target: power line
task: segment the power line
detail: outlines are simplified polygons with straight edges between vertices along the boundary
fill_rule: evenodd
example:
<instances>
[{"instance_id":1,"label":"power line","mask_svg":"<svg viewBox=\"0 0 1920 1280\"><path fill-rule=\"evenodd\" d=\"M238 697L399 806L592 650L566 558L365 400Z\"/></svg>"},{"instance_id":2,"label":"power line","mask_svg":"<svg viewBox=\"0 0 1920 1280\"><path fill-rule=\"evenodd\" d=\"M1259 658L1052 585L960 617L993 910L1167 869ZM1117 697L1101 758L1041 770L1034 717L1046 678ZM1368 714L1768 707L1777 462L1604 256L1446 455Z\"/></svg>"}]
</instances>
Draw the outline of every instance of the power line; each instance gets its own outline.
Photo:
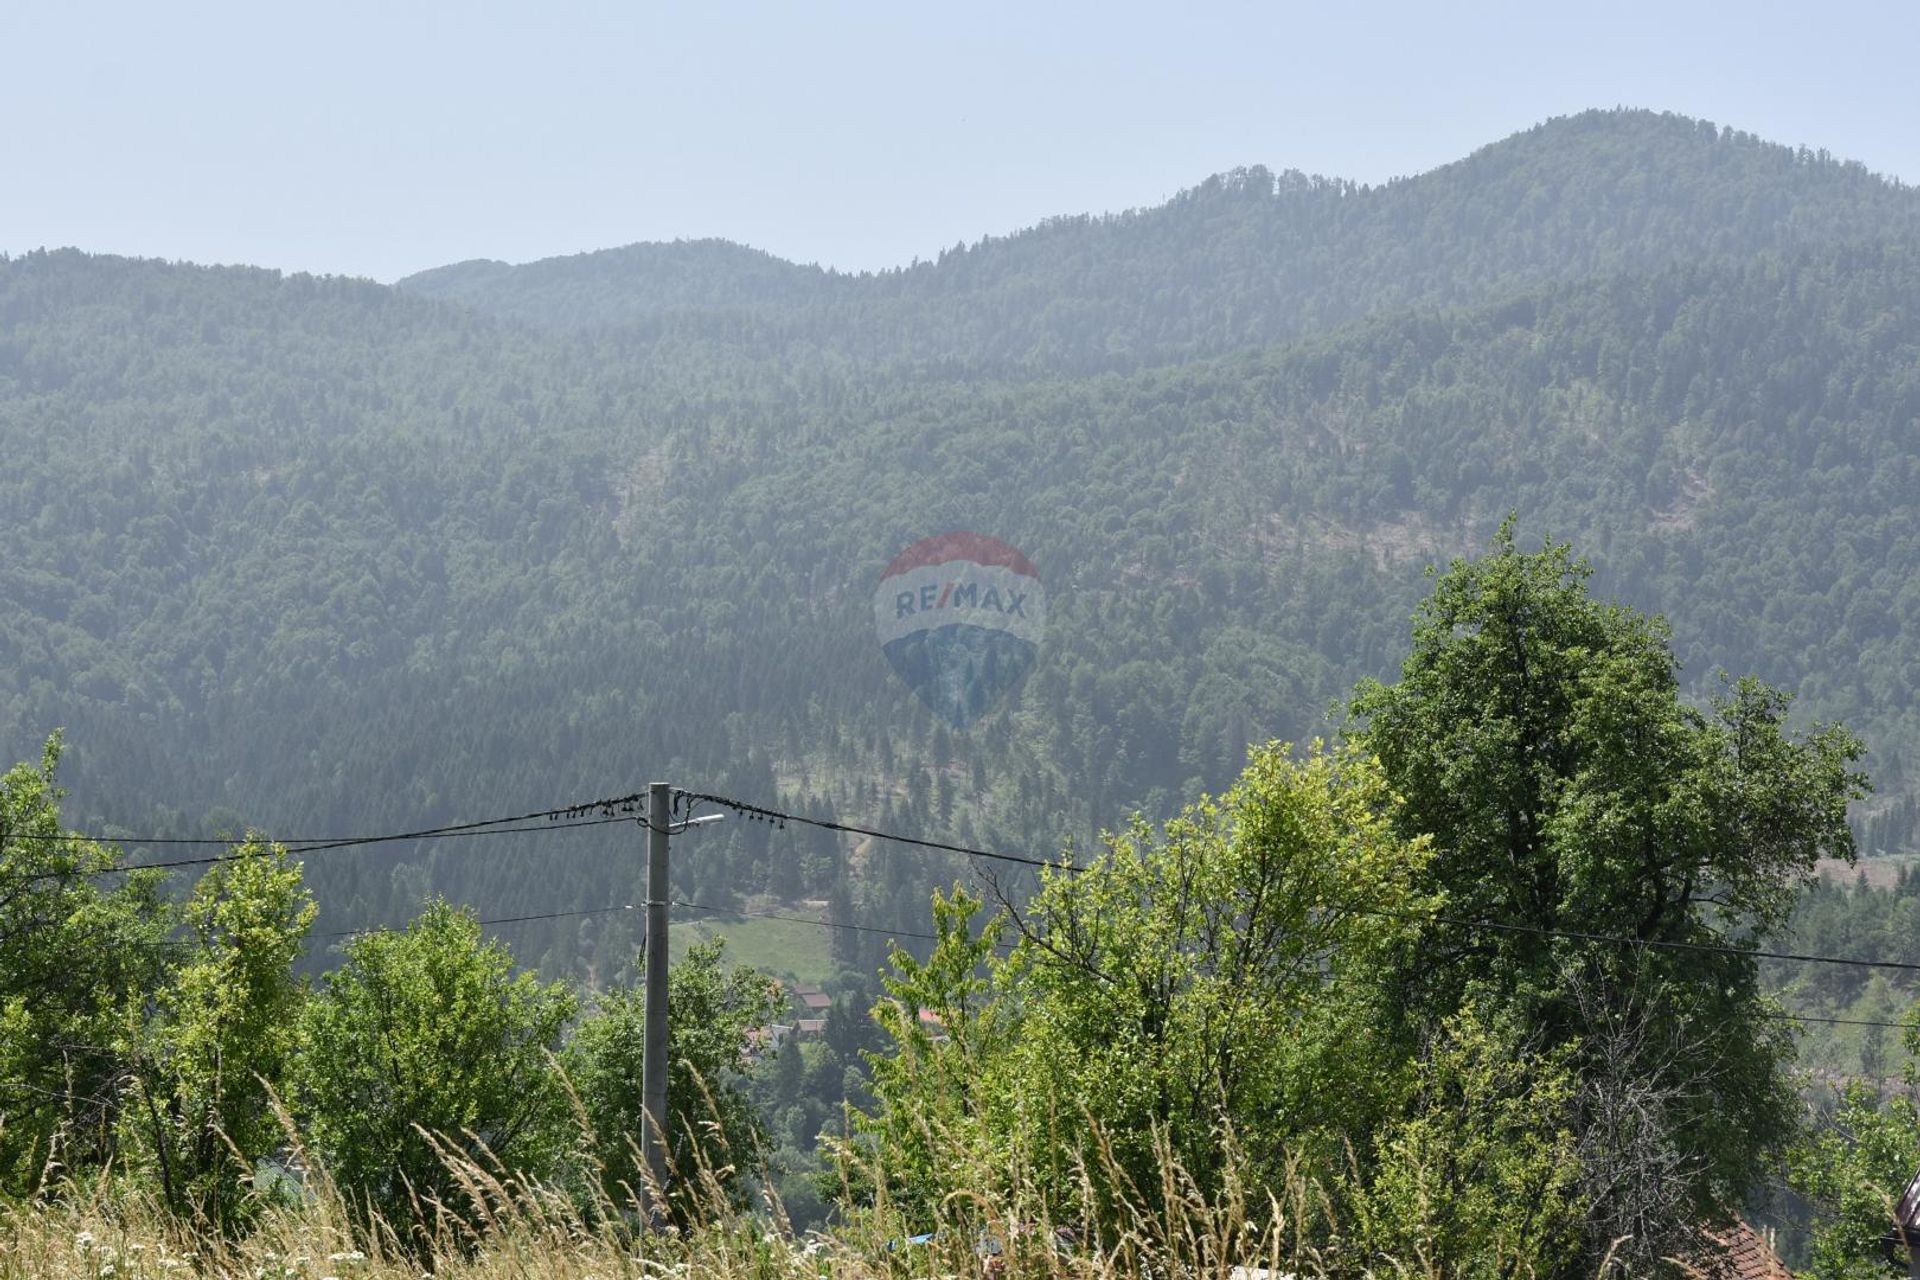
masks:
<instances>
[{"instance_id":1,"label":"power line","mask_svg":"<svg viewBox=\"0 0 1920 1280\"><path fill-rule=\"evenodd\" d=\"M509 916L476 918L474 924L489 927L631 911L635 909L632 904L619 904L614 906ZM309 938L328 939L344 939L384 933L404 932L408 926L373 925L311 934ZM174 938L134 944L171 948L198 946L198 940L191 938Z\"/></svg>"},{"instance_id":2,"label":"power line","mask_svg":"<svg viewBox=\"0 0 1920 1280\"><path fill-rule=\"evenodd\" d=\"M638 793L513 816L433 828L418 832L365 836L274 837L262 831L243 837L202 837L198 838L113 835L73 831L48 833L0 832L0 843L11 841L66 842L76 841L135 846L236 846L257 838L288 846L298 845L329 846L456 834L465 830L541 820L578 817L590 812L616 809L637 814L637 803L645 797Z\"/></svg>"},{"instance_id":3,"label":"power line","mask_svg":"<svg viewBox=\"0 0 1920 1280\"><path fill-rule=\"evenodd\" d=\"M292 845L276 840L290 855L303 856L314 853L403 841L537 833L637 821L633 818L622 816L524 826L434 830L375 836L346 838L320 843ZM148 863L131 864L88 874L101 875L133 871L210 865L239 860L247 855L231 854ZM237 847L246 842L229 842ZM504 823L521 819L503 819Z\"/></svg>"},{"instance_id":4,"label":"power line","mask_svg":"<svg viewBox=\"0 0 1920 1280\"><path fill-rule=\"evenodd\" d=\"M922 848L1038 868L1077 872L1087 869L1062 859L1052 860L988 850L881 831L828 819L816 818L754 804L715 794L681 791L676 794L688 804L711 803L723 806L746 818L783 823L791 821L827 830Z\"/></svg>"},{"instance_id":5,"label":"power line","mask_svg":"<svg viewBox=\"0 0 1920 1280\"><path fill-rule=\"evenodd\" d=\"M741 909L676 899L671 902L673 906L713 912L718 914L797 923L826 928L939 942L939 935L913 930L888 928L825 920L779 913ZM1760 1016L1775 1020L1786 1020L1795 1022L1905 1030L1909 1023L1840 1018L1803 1014L1783 1010L1762 1012ZM1011 950L1004 944L998 944L1000 950Z\"/></svg>"},{"instance_id":6,"label":"power line","mask_svg":"<svg viewBox=\"0 0 1920 1280\"><path fill-rule=\"evenodd\" d=\"M93 841L97 843L211 845L236 849L255 840L269 840L298 855L405 841L533 833L633 821L642 796L637 793L517 815L396 833L343 837L272 839L261 834L240 839L116 839L85 833L8 833L4 840ZM213 865L242 859L246 854L230 853L146 863L121 865L77 874L88 878L140 870L154 870ZM69 872L47 871L25 878L27 883L66 876ZM581 815L600 813L602 817L588 818Z\"/></svg>"},{"instance_id":7,"label":"power line","mask_svg":"<svg viewBox=\"0 0 1920 1280\"><path fill-rule=\"evenodd\" d=\"M611 906L573 910L476 919L475 924L489 927L632 911L636 908L631 904L619 904ZM369 926L361 928L328 932L317 936L328 938L347 938L382 933L403 931L406 926Z\"/></svg>"},{"instance_id":8,"label":"power line","mask_svg":"<svg viewBox=\"0 0 1920 1280\"><path fill-rule=\"evenodd\" d=\"M1466 928L1479 928L1560 939L1629 946L1805 963L1819 963L1851 967L1920 973L1920 963L1818 955L1819 954L1750 949L1720 944L1648 939L1484 920L1472 920L1436 915L1413 915L1358 911L1379 917L1440 923Z\"/></svg>"},{"instance_id":9,"label":"power line","mask_svg":"<svg viewBox=\"0 0 1920 1280\"><path fill-rule=\"evenodd\" d=\"M1414 915L1363 911L1359 913L1417 922L1441 923L1466 928L1480 928L1561 939L1742 957L1920 973L1920 963L1871 960L1804 953L1750 949L1722 944L1657 940L1485 920L1472 920L1436 915ZM715 793L678 792L688 804L705 802L724 806L744 816L783 823L789 821L895 843L1030 866L1081 872L1087 866L975 848L882 831L748 803Z\"/></svg>"},{"instance_id":10,"label":"power line","mask_svg":"<svg viewBox=\"0 0 1920 1280\"><path fill-rule=\"evenodd\" d=\"M1909 1030L1912 1024L1901 1022L1839 1018L1802 1014L1782 1011L1775 1013L1762 1013L1764 1017L1808 1023L1815 1023L1846 1026L1875 1027L1900 1030Z\"/></svg>"},{"instance_id":11,"label":"power line","mask_svg":"<svg viewBox=\"0 0 1920 1280\"><path fill-rule=\"evenodd\" d=\"M551 831L633 820L645 795L633 794L507 817L381 835L283 840L275 842L298 855L402 841ZM1753 949L1721 944L1650 939L1488 920L1361 911L1390 918L1575 941L1780 961L1920 973L1920 963ZM891 843L1036 868L1080 872L1089 868L1060 859L1050 860L910 836L754 804L715 793L676 790L675 808L711 802L746 818L785 824L791 822ZM762 912L737 911L733 914L932 941L938 936L915 930L895 930ZM91 876L146 869L167 869L225 863L247 855L226 854L116 867L82 874ZM109 841L105 838L81 833L11 833L5 839ZM167 839L127 840L123 843L221 845L234 848L243 841ZM623 907L502 919L480 923L507 923L628 909ZM726 913L729 909L677 900L685 908ZM47 871L28 880L55 878L65 873ZM329 936L352 936L362 929ZM583 818L594 811L605 816Z\"/></svg>"}]
</instances>

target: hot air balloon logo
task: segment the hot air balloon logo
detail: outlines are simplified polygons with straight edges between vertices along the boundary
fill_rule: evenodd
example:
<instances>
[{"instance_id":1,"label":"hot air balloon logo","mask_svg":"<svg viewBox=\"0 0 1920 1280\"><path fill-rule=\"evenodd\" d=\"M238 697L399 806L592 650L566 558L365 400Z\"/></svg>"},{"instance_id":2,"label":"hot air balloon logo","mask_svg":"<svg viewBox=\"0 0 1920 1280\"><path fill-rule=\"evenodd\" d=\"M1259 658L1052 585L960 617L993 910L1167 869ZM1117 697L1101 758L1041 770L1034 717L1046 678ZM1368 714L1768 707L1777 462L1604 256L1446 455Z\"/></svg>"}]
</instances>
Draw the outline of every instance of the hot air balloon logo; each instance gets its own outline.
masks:
<instances>
[{"instance_id":1,"label":"hot air balloon logo","mask_svg":"<svg viewBox=\"0 0 1920 1280\"><path fill-rule=\"evenodd\" d=\"M924 539L902 550L888 565L874 597L876 634L893 669L933 711L957 728L966 729L1000 701L1033 666L1045 623L1045 591L1032 565L1020 550L993 537L957 530Z\"/></svg>"}]
</instances>

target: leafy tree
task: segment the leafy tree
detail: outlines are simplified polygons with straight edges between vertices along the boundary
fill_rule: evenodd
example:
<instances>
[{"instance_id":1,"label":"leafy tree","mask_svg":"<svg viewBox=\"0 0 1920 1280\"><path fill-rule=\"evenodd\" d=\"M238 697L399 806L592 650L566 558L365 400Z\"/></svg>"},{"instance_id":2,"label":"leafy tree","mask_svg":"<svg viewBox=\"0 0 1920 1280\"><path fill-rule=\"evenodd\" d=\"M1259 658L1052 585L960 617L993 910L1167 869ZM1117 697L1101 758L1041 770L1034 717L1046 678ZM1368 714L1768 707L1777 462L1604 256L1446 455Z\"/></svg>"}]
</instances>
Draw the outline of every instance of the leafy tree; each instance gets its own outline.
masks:
<instances>
[{"instance_id":1,"label":"leafy tree","mask_svg":"<svg viewBox=\"0 0 1920 1280\"><path fill-rule=\"evenodd\" d=\"M509 950L484 938L475 917L436 899L404 930L366 934L347 945L345 962L308 1002L302 1019L295 1068L301 1117L310 1146L340 1187L397 1228L422 1228L420 1216L433 1203L462 1204L462 1183L435 1147L441 1143L453 1156L531 1176L554 1172L566 1146L567 1101L551 1060L577 1001L561 984L542 985L531 971L515 975Z\"/></svg>"},{"instance_id":2,"label":"leafy tree","mask_svg":"<svg viewBox=\"0 0 1920 1280\"><path fill-rule=\"evenodd\" d=\"M156 1178L168 1207L182 1218L206 1222L218 1231L234 1225L258 1162L280 1144L284 1133L270 1092L283 1086L294 1047L306 985L292 971L317 910L285 848L251 838L201 878L184 910L185 923L194 935L192 952L172 971L156 996L154 1012L130 1045L132 1099L123 1120L129 1161Z\"/></svg>"},{"instance_id":3,"label":"leafy tree","mask_svg":"<svg viewBox=\"0 0 1920 1280\"><path fill-rule=\"evenodd\" d=\"M1110 1164L1118 1180L1106 1190L1114 1204L1159 1197L1168 1161L1177 1162L1207 1195L1219 1191L1229 1163L1223 1128L1255 1176L1279 1180L1289 1155L1318 1141L1325 1156L1380 1115L1398 1079L1375 1036L1366 972L1375 956L1409 933L1406 917L1424 905L1412 887L1426 856L1424 839L1393 834L1392 797L1376 764L1353 749L1314 750L1300 761L1277 743L1256 751L1240 782L1221 800L1201 799L1157 835L1142 822L1110 841L1106 854L1080 873L1048 872L1030 909L1015 918L1020 940L1006 960L994 957L996 928L971 937L966 922L980 904L966 894L934 902L939 941L924 964L900 952L879 1014L894 1051L874 1060L875 1111L862 1124L895 1195L923 1205L1016 1168L1027 1170L1055 1197L1069 1194L1076 1160Z\"/></svg>"},{"instance_id":4,"label":"leafy tree","mask_svg":"<svg viewBox=\"0 0 1920 1280\"><path fill-rule=\"evenodd\" d=\"M0 743L36 743L64 723L84 742L61 776L89 801L81 824L186 836L265 830L391 830L555 804L553 777L606 794L668 761L680 780L783 805L995 848L1053 847L1230 784L1246 742L1311 736L1322 707L1401 658L1420 564L1473 546L1510 507L1595 549L1598 589L1669 617L1687 671L1757 670L1798 691L1797 711L1850 724L1871 743L1882 789L1911 789L1920 740L1920 465L1911 442L1920 354L1920 196L1862 170L1677 117L1618 111L1554 121L1421 178L1374 188L1248 169L1123 218L1063 220L865 279L795 267L725 245L651 246L524 267L458 267L400 286L52 252L0 260ZM993 531L1033 552L1054 592L1043 655L1013 704L941 746L871 643L873 577L908 538L946 526ZM504 913L599 907L625 896L606 858L437 858L425 844L309 866L328 929L368 925L433 890ZM798 833L726 836L677 895L718 904L801 863L803 884L866 924L913 926L955 863L818 844ZM636 939L628 917L526 921L515 940L548 969L611 980ZM1867 851L1915 844L1912 798L1859 814ZM836 959L863 974L880 966L877 935L836 934ZM529 850L549 837L506 835L490 847ZM1845 999L1837 973L1806 1000Z\"/></svg>"},{"instance_id":5,"label":"leafy tree","mask_svg":"<svg viewBox=\"0 0 1920 1280\"><path fill-rule=\"evenodd\" d=\"M1858 1080L1841 1088L1837 1108L1826 1124L1793 1151L1789 1166L1789 1183L1815 1205L1809 1273L1816 1280L1881 1280L1891 1273L1881 1241L1894 1225L1893 1205L1920 1166L1920 1117L1911 1094L1886 1098L1874 1084Z\"/></svg>"},{"instance_id":6,"label":"leafy tree","mask_svg":"<svg viewBox=\"0 0 1920 1280\"><path fill-rule=\"evenodd\" d=\"M1840 1088L1834 1115L1793 1150L1789 1162L1789 1184L1814 1204L1810 1274L1817 1280L1870 1280L1890 1274L1881 1240L1895 1227L1894 1205L1920 1166L1920 1020L1920 1003L1908 1010L1902 1041L1909 1056L1903 1072L1905 1092L1883 1093L1880 1080L1856 1080Z\"/></svg>"},{"instance_id":7,"label":"leafy tree","mask_svg":"<svg viewBox=\"0 0 1920 1280\"><path fill-rule=\"evenodd\" d=\"M890 1041L884 1049L865 1054L872 1073L873 1108L856 1115L853 1139L829 1143L847 1185L867 1185L914 1221L923 1223L941 1208L949 1192L974 1182L977 1171L1004 1167L986 1120L994 1093L993 1073L1001 1069L1011 1032L1006 1011L989 994L997 928L990 926L975 936L969 924L984 906L981 898L957 886L950 898L936 893L931 901L936 941L924 962L897 946L883 984L888 997L874 1006L873 1016Z\"/></svg>"},{"instance_id":8,"label":"leafy tree","mask_svg":"<svg viewBox=\"0 0 1920 1280\"><path fill-rule=\"evenodd\" d=\"M111 1158L119 1104L122 1062L114 1047L117 1034L139 1011L161 976L166 915L157 896L157 873L130 873L121 888L103 892L100 877L118 866L117 853L109 847L60 833L56 773L63 745L57 735L47 740L38 765L22 764L0 776L0 1193L22 1194L47 1177L78 1171Z\"/></svg>"},{"instance_id":9,"label":"leafy tree","mask_svg":"<svg viewBox=\"0 0 1920 1280\"><path fill-rule=\"evenodd\" d=\"M1414 887L1427 858L1426 840L1395 835L1392 796L1376 763L1351 748L1313 749L1300 761L1276 743L1255 750L1238 783L1217 801L1203 797L1157 835L1142 822L1113 841L1087 872L1045 872L1041 892L1019 923L1020 940L997 985L1020 1011L1009 1071L992 1082L999 1096L1024 1100L1007 1119L1026 1125L1034 1150L1049 1142L1084 1148L1094 1137L1081 1123L1097 1125L1136 1187L1154 1186L1164 1146L1208 1194L1217 1190L1226 1165L1220 1129L1229 1128L1256 1169L1275 1176L1294 1145L1317 1133L1339 1134L1363 1115L1383 1083L1365 977L1376 955L1412 931L1407 919L1424 906Z\"/></svg>"},{"instance_id":10,"label":"leafy tree","mask_svg":"<svg viewBox=\"0 0 1920 1280\"><path fill-rule=\"evenodd\" d=\"M1794 1132L1795 1102L1786 1071L1792 1045L1762 994L1754 949L1785 924L1797 891L1821 856L1852 857L1846 805L1864 792L1858 739L1838 727L1789 732L1785 696L1750 679L1737 682L1705 712L1681 701L1664 623L1586 595L1587 568L1562 545L1520 554L1508 523L1486 559L1454 563L1417 614L1411 652L1395 685L1365 684L1352 704L1366 724L1357 741L1376 753L1405 806L1396 817L1402 831L1432 834L1434 854L1421 883L1446 899L1445 915L1399 957L1393 979L1410 1027L1434 1027L1468 1004L1541 1031L1544 1053L1573 1049L1576 1077L1657 1081L1685 1195L1665 1228L1673 1234L1737 1209L1745 1192ZM1638 1052L1599 1054L1604 1024L1627 1018L1645 1029ZM1633 1184L1590 1188L1595 1224L1650 1188ZM1623 937L1638 943L1729 948L1703 951L1582 939L1581 933ZM1590 1222L1589 1252L1609 1245Z\"/></svg>"},{"instance_id":11,"label":"leafy tree","mask_svg":"<svg viewBox=\"0 0 1920 1280\"><path fill-rule=\"evenodd\" d=\"M1370 1158L1346 1187L1345 1208L1352 1214L1354 1262L1377 1273L1497 1278L1554 1273L1575 1261L1581 1241L1581 1160L1571 1122L1576 1085L1563 1052L1543 1058L1512 1028L1490 1027L1470 1008L1448 1019L1416 1059L1411 1095L1372 1138Z\"/></svg>"},{"instance_id":12,"label":"leafy tree","mask_svg":"<svg viewBox=\"0 0 1920 1280\"><path fill-rule=\"evenodd\" d=\"M693 1219L711 1190L738 1199L764 1141L763 1123L743 1085L750 1031L770 1023L786 1002L778 985L749 967L724 964L722 937L695 944L669 972L668 1103L669 1206L681 1220ZM635 987L606 991L572 1036L566 1063L597 1144L595 1154L604 1199L617 1206L634 1202L644 1184L642 1156L646 1117L643 1097L644 991ZM796 1044L780 1051L798 1056Z\"/></svg>"}]
</instances>

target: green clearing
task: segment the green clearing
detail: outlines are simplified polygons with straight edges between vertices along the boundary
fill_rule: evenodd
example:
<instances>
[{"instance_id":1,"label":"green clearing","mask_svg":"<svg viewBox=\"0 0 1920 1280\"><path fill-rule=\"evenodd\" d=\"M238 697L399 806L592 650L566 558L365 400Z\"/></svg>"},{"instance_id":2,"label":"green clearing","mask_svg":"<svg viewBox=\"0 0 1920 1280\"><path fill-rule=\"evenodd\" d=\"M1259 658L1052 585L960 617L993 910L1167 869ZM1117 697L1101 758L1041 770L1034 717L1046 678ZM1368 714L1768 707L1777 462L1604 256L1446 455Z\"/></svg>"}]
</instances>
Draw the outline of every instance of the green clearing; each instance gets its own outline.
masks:
<instances>
[{"instance_id":1,"label":"green clearing","mask_svg":"<svg viewBox=\"0 0 1920 1280\"><path fill-rule=\"evenodd\" d=\"M726 940L728 958L736 963L750 965L774 976L822 984L834 971L828 930L818 924L756 918L718 916L691 922L674 922L670 935L670 952L676 962L696 943L718 935ZM784 914L805 915L805 909L791 908Z\"/></svg>"}]
</instances>

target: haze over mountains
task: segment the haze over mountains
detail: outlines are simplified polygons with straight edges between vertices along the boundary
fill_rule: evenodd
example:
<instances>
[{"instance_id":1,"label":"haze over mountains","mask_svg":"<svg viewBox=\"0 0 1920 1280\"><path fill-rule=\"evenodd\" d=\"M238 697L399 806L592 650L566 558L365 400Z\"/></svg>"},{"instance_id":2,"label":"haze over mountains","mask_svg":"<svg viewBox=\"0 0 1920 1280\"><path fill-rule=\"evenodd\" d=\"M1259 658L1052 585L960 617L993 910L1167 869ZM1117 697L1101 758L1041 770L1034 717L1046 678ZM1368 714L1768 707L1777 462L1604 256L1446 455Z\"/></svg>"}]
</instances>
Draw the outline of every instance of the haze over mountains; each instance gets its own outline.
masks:
<instances>
[{"instance_id":1,"label":"haze over mountains","mask_svg":"<svg viewBox=\"0 0 1920 1280\"><path fill-rule=\"evenodd\" d=\"M1709 694L1715 668L1753 672L1800 693L1808 716L1845 719L1868 738L1883 796L1867 816L1869 845L1910 841L1920 659L1920 195L1851 165L1674 117L1619 110L1553 121L1429 174L1373 189L1252 169L1211 179L1155 210L1056 221L878 276L831 274L718 242L642 245L521 266L467 262L382 285L52 252L0 262L0 740L20 760L56 725L69 731L70 820L143 831L384 829L630 791L653 776L757 798L784 796L896 827L1042 851L1232 777L1250 740L1319 734L1352 681L1397 662L1427 562L1480 548L1510 510L1527 540L1567 536L1594 561L1600 590L1669 614L1690 681ZM1048 586L1049 636L1020 696L966 734L940 729L892 674L871 635L871 593L889 557L916 538L957 527L1023 547ZM345 859L314 874L338 919L407 914L425 887L538 910L617 900L632 873L602 856L627 836L558 858ZM683 867L691 895L849 893L891 920L915 920L949 868L741 824ZM629 940L621 922L553 925L527 959L584 966Z\"/></svg>"},{"instance_id":2,"label":"haze over mountains","mask_svg":"<svg viewBox=\"0 0 1920 1280\"><path fill-rule=\"evenodd\" d=\"M1549 122L1427 174L1375 187L1256 167L1216 176L1160 207L1101 217L1063 217L1019 234L952 248L902 271L852 276L796 265L725 242L643 244L514 266L485 260L450 265L400 280L398 288L551 328L584 328L664 321L714 325L722 312L766 342L833 326L836 348L895 359L997 361L1037 368L1154 362L1279 341L1381 312L1420 306L1456 307L1495 301L1541 284L1914 233L1915 195L1852 165L1684 118L1639 112L1599 112Z\"/></svg>"}]
</instances>

